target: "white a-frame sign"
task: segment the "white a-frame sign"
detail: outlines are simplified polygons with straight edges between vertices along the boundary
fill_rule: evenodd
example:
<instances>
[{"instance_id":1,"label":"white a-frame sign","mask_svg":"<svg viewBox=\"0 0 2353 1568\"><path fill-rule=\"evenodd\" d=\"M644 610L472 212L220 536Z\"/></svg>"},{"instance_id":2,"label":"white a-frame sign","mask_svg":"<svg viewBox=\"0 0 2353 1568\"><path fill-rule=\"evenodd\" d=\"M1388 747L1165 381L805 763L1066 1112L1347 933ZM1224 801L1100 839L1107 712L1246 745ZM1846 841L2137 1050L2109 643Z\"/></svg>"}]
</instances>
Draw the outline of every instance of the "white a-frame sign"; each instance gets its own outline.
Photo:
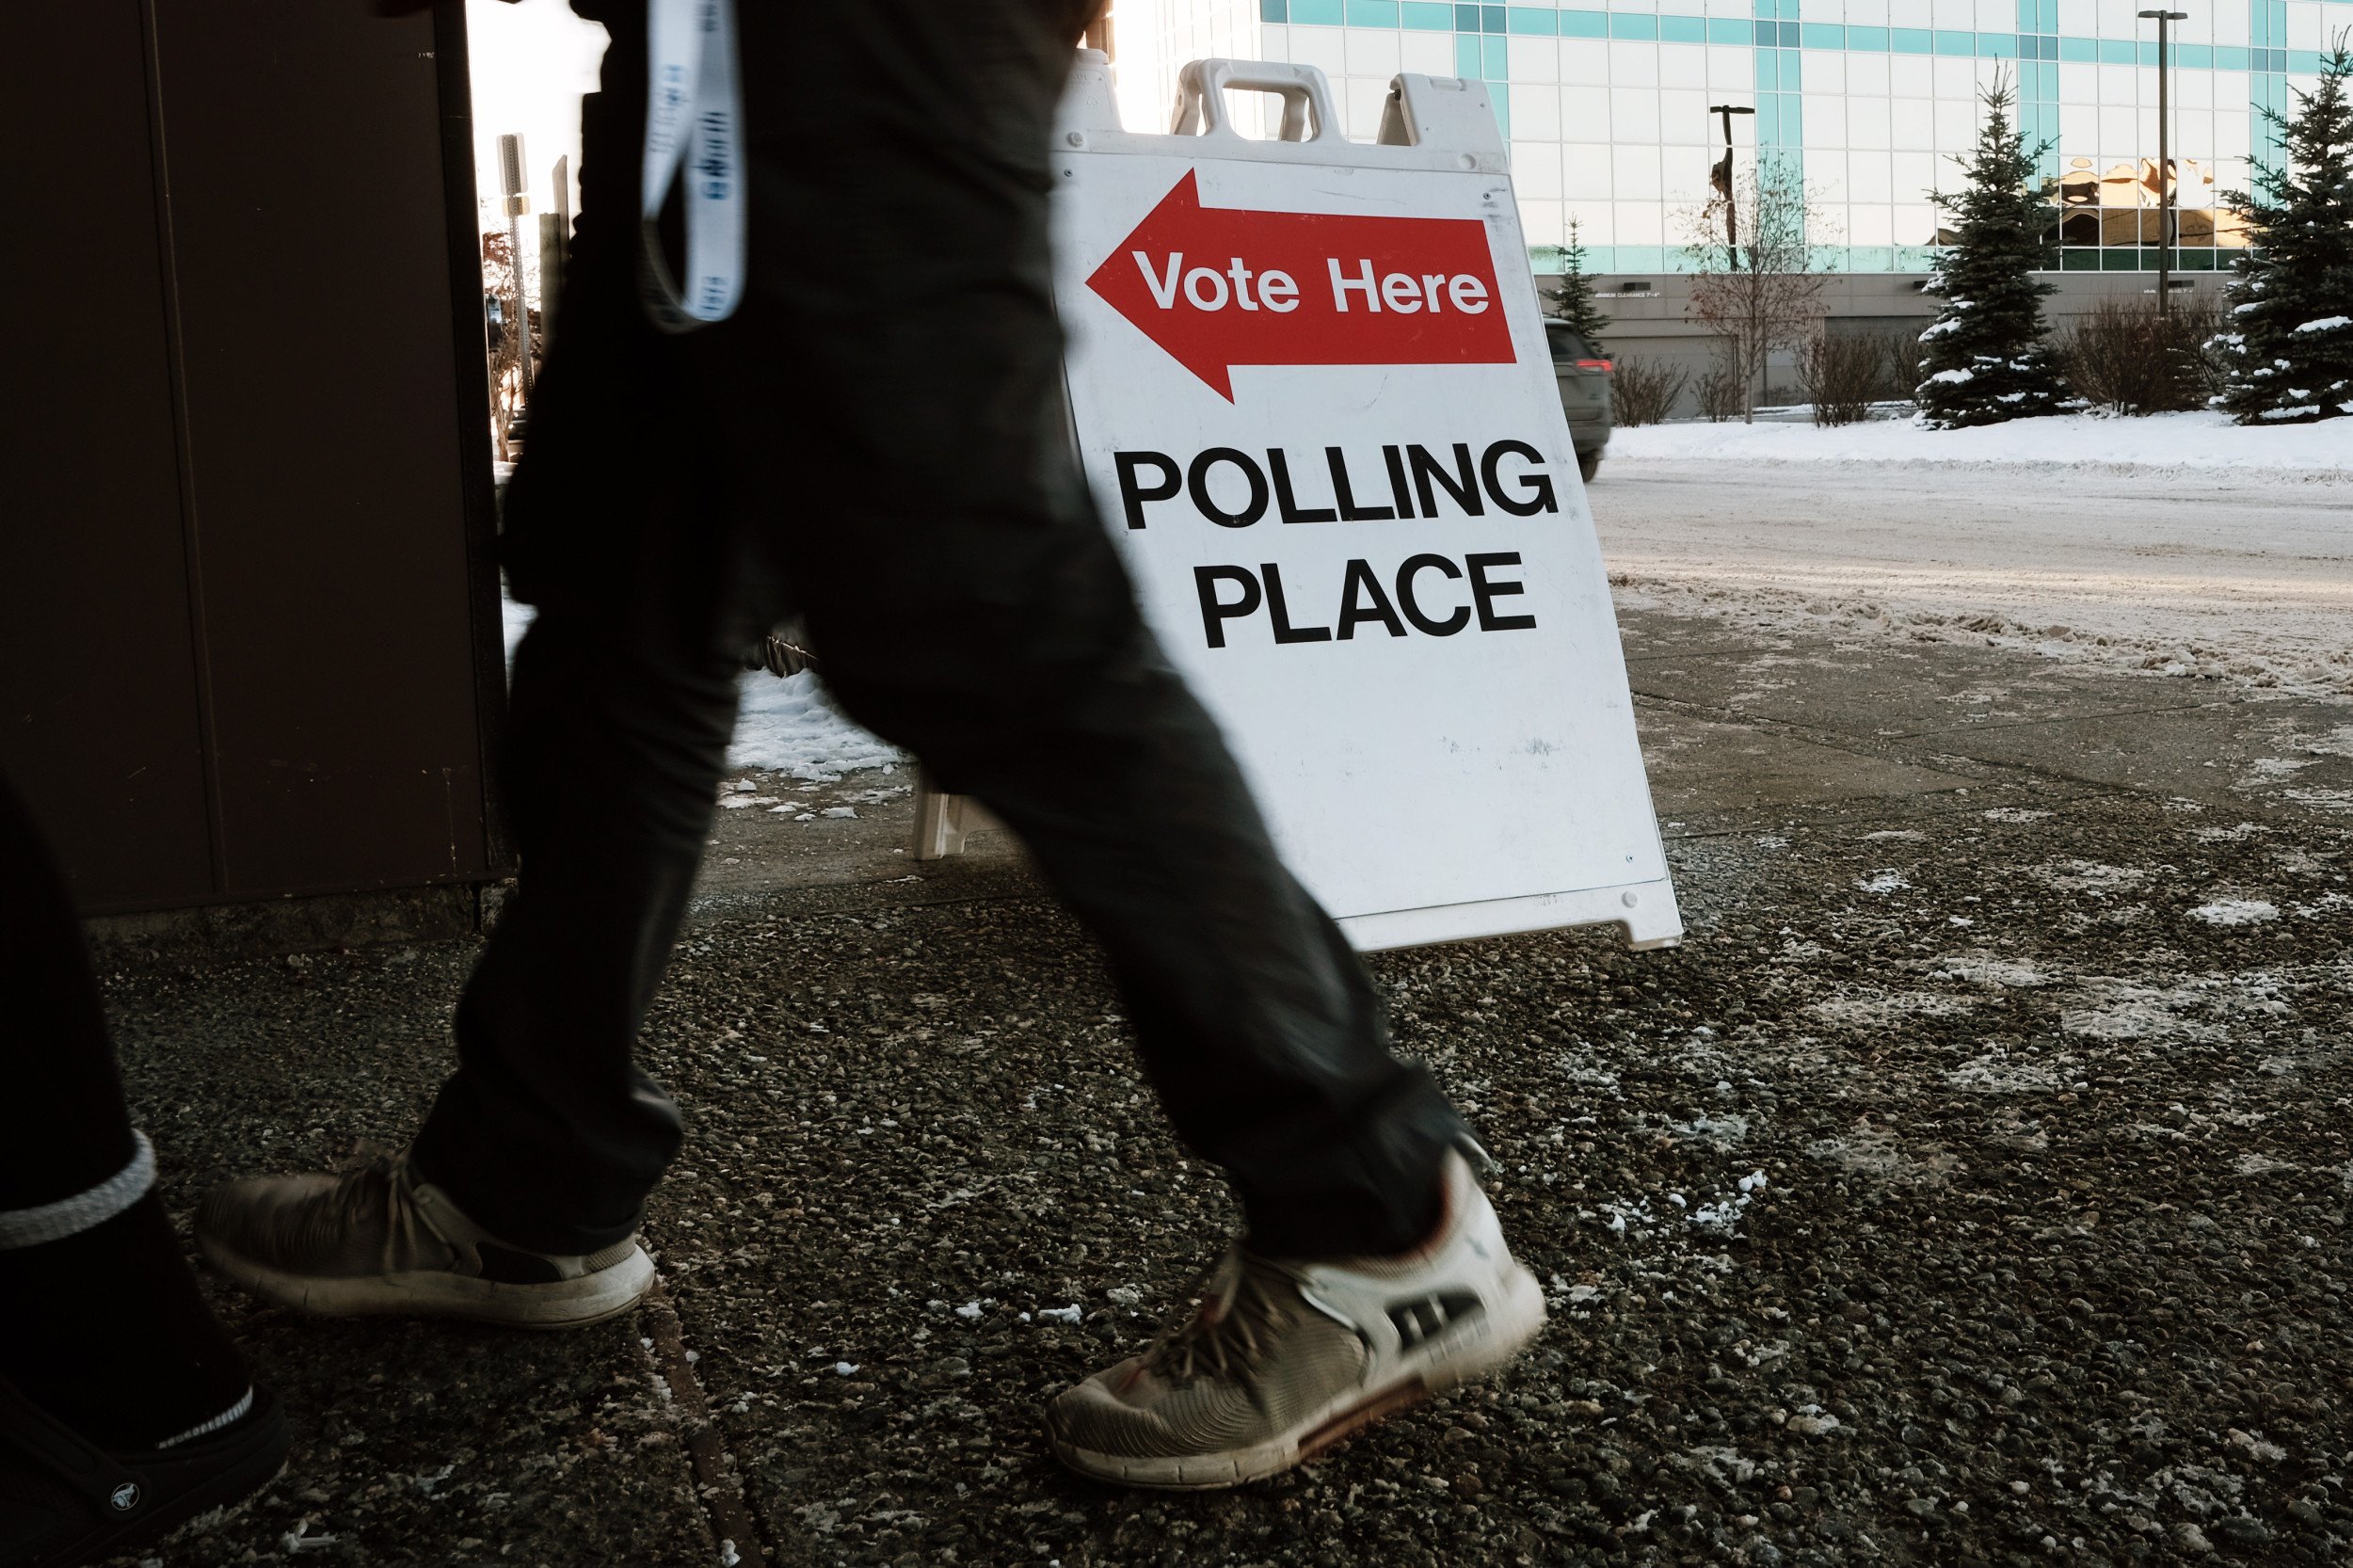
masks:
<instances>
[{"instance_id":1,"label":"white a-frame sign","mask_svg":"<svg viewBox=\"0 0 2353 1568\"><path fill-rule=\"evenodd\" d=\"M1682 932L1641 760L1609 587L1558 394L1497 122L1481 83L1397 77L1378 145L1352 144L1339 131L1324 77L1311 67L1205 59L1187 66L1176 135L1122 131L1104 57L1083 52L1054 132L1056 297L1068 334L1067 386L1078 453L1130 567L1147 620L1221 725L1259 797L1288 863L1364 950L1579 924L1617 921L1636 946L1672 944ZM1284 139L1245 138L1229 123L1228 90L1279 94Z\"/></svg>"}]
</instances>

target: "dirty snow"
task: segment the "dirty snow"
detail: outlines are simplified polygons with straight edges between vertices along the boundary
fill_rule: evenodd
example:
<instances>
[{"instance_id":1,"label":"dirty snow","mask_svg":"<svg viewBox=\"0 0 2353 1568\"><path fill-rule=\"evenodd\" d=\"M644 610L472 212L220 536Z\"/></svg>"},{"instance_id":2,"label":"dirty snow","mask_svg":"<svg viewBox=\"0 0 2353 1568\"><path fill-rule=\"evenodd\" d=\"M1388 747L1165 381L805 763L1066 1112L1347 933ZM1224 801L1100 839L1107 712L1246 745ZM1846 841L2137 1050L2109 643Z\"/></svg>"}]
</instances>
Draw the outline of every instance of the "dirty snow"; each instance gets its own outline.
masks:
<instances>
[{"instance_id":1,"label":"dirty snow","mask_svg":"<svg viewBox=\"0 0 2353 1568\"><path fill-rule=\"evenodd\" d=\"M1923 431L1895 423L1820 432L1808 425L1674 425L1619 432L1588 495L1620 605L1721 619L1747 632L1824 635L1862 650L1877 640L1998 648L2035 655L2054 676L2071 667L2317 695L2353 694L2353 431L2323 425L2274 431L2214 425L2185 416L2142 421L2033 420L1984 430ZM1915 450L2026 452L1977 441L2027 428L2094 444L2033 461L1919 460ZM2298 437L2260 460L2187 469L2161 456L2194 456L2208 444Z\"/></svg>"}]
</instances>

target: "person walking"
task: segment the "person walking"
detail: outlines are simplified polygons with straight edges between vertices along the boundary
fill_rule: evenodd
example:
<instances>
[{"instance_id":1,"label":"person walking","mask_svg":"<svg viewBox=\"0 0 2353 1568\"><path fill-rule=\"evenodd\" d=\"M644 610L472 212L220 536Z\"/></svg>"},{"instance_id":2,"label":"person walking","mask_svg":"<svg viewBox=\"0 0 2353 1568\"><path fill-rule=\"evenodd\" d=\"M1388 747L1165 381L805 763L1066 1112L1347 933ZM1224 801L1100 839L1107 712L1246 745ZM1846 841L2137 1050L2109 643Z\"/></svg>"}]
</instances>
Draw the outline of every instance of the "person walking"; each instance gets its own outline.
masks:
<instances>
[{"instance_id":1,"label":"person walking","mask_svg":"<svg viewBox=\"0 0 2353 1568\"><path fill-rule=\"evenodd\" d=\"M107 1559L156 1542L200 1513L238 1502L277 1475L290 1447L284 1417L208 1306L154 1191L155 1151L130 1120L96 985L64 881L23 802L0 780L0 1069L9 1088L0 1098L0 1566L55 1568Z\"/></svg>"},{"instance_id":2,"label":"person walking","mask_svg":"<svg viewBox=\"0 0 2353 1568\"><path fill-rule=\"evenodd\" d=\"M1048 253L1048 129L1093 0L863 0L857 5L744 4L738 20L750 263L739 309L708 329L676 336L654 327L641 299L639 186L648 69L645 0L574 0L614 40L584 112L582 214L528 451L509 487L503 553L513 592L538 611L513 661L507 794L521 858L520 883L456 1009L458 1065L404 1154L343 1175L259 1177L219 1190L200 1210L199 1240L222 1271L270 1300L319 1313L439 1313L546 1328L590 1322L632 1307L654 1278L634 1231L681 1138L678 1107L633 1062L633 1043L680 924L723 773L744 648L788 615L805 620L842 709L998 815L1108 954L1149 1077L1183 1142L1229 1177L1247 1221L1195 1308L1154 1346L1057 1397L1047 1413L1055 1452L1085 1474L1144 1486L1215 1486L1276 1473L1403 1402L1497 1367L1541 1328L1542 1291L1511 1255L1470 1166L1478 1146L1429 1075L1391 1054L1368 976L1335 924L1285 869L1219 732L1155 644L1067 446Z\"/></svg>"}]
</instances>

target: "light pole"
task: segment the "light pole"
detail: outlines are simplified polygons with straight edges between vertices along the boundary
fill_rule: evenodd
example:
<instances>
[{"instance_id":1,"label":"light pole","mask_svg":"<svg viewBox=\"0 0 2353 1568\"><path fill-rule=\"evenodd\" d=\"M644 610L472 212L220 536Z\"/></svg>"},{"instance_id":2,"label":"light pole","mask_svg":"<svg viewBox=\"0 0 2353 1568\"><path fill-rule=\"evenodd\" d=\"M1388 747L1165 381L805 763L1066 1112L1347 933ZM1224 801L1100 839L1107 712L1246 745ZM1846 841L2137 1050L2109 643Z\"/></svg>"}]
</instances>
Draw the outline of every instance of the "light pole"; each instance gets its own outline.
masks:
<instances>
[{"instance_id":1,"label":"light pole","mask_svg":"<svg viewBox=\"0 0 2353 1568\"><path fill-rule=\"evenodd\" d=\"M1721 116L1724 147L1723 158L1711 170L1711 184L1724 201L1730 267L1737 272L1739 266L1737 245L1737 207L1733 179L1733 160L1734 149L1731 121L1734 115L1754 115L1754 107L1722 104L1709 106L1709 112Z\"/></svg>"},{"instance_id":2,"label":"light pole","mask_svg":"<svg viewBox=\"0 0 2353 1568\"><path fill-rule=\"evenodd\" d=\"M2159 225L2157 266L2157 296L2160 317L2169 315L2169 303L2172 237L2173 176L2170 165L2169 136L2169 24L2187 19L2187 13L2164 9L2139 10L2137 17L2157 21Z\"/></svg>"}]
</instances>

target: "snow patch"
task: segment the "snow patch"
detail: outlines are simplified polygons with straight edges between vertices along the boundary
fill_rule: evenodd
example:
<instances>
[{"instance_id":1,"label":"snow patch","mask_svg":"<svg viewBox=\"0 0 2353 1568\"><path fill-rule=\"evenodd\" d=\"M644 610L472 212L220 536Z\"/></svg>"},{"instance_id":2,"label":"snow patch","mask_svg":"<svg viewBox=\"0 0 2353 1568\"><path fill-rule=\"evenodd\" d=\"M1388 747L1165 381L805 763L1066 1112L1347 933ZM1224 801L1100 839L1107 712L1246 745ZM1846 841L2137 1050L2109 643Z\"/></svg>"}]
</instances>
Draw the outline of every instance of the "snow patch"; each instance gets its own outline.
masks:
<instances>
[{"instance_id":1,"label":"snow patch","mask_svg":"<svg viewBox=\"0 0 2353 1568\"><path fill-rule=\"evenodd\" d=\"M2228 927L2246 925L2277 920L2281 912L2275 904L2263 900L2227 899L2213 902L2195 907L2188 912L2190 917L2211 925Z\"/></svg>"}]
</instances>

